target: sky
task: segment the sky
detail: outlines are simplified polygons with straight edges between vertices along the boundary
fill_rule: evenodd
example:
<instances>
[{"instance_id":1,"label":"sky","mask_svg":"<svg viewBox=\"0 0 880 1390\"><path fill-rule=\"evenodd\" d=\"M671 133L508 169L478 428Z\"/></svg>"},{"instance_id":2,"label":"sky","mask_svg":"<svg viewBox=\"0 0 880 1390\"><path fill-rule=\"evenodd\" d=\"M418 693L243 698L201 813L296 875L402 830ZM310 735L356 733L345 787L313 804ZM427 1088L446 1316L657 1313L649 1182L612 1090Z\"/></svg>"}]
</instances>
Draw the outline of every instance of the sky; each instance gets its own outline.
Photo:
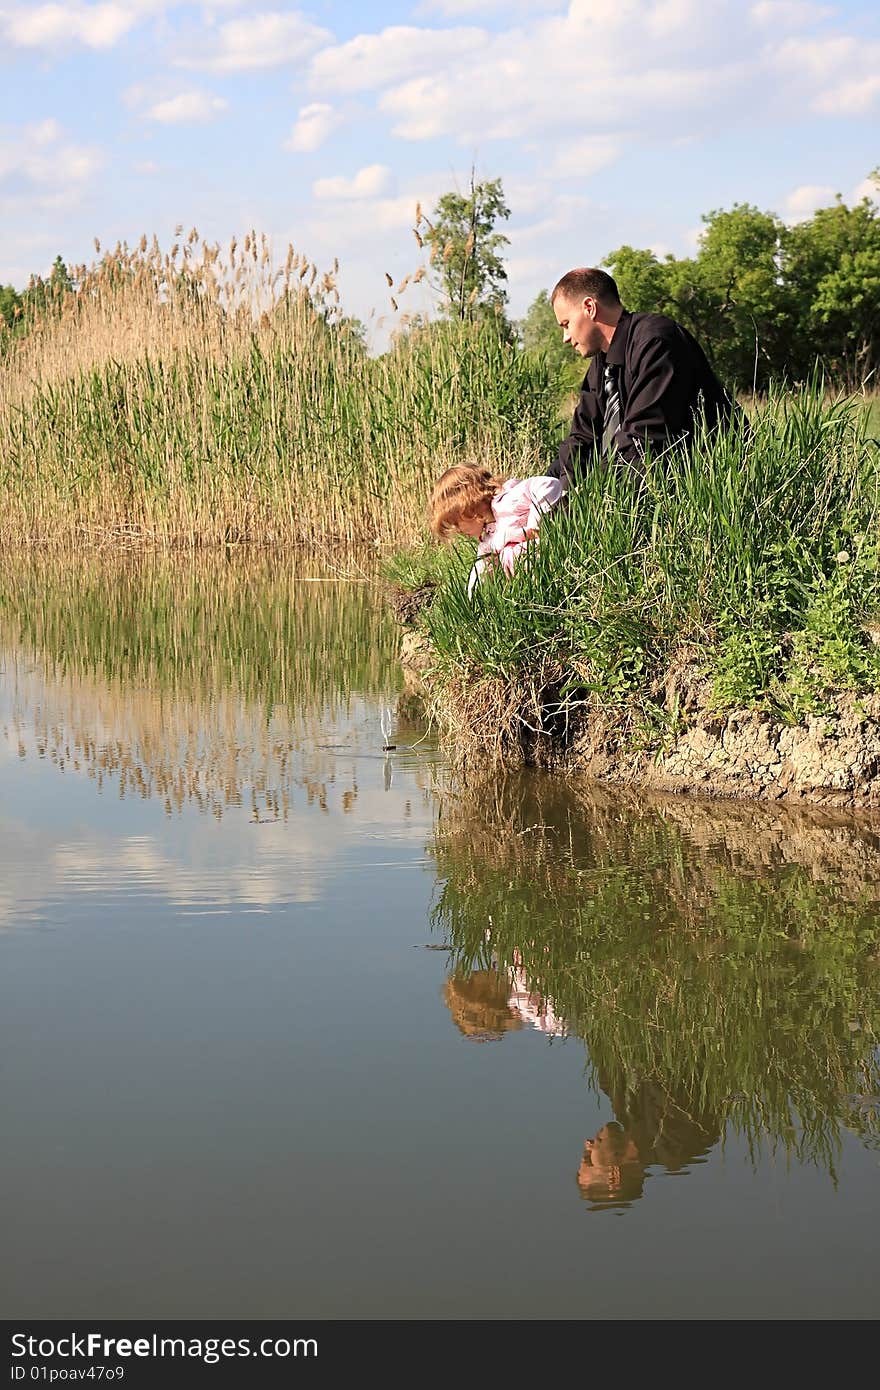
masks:
<instances>
[{"instance_id":1,"label":"sky","mask_svg":"<svg viewBox=\"0 0 880 1390\"><path fill-rule=\"evenodd\" d=\"M200 4L157 0L0 0L0 282L23 288L32 272L46 273L58 253L70 264L95 259L94 238L105 247L155 234L168 249L180 224L222 244L252 228L267 235L279 265L290 243L325 270L338 258L343 309L367 321L375 342L395 321L386 274L397 284L423 262L413 231L417 202L429 214L442 192L467 189L472 167L478 179L501 178L512 216L506 224L509 313L517 318L572 265L593 265L622 243L685 256L694 251L704 213L745 201L796 221L841 193L848 203L876 190L867 177L880 162L880 8L871 0L611 0L380 0L371 4L318 0L302 8L272 0L205 0ZM399 313L431 310L431 292L425 280L398 296Z\"/></svg>"}]
</instances>

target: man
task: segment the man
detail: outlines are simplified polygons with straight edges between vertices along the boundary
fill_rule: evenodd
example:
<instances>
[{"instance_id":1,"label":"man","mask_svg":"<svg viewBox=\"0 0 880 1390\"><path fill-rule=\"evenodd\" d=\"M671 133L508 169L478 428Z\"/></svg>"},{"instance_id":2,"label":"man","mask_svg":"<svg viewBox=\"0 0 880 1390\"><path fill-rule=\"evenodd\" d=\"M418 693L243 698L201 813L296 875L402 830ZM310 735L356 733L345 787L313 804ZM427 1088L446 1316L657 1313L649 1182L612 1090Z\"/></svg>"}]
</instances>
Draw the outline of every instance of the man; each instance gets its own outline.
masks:
<instances>
[{"instance_id":1,"label":"man","mask_svg":"<svg viewBox=\"0 0 880 1390\"><path fill-rule=\"evenodd\" d=\"M555 286L550 299L565 342L591 361L583 384L570 431L548 473L566 480L577 480L598 455L638 466L647 449L655 458L673 443L689 444L703 416L709 428L731 417L736 407L713 372L701 348L687 330L666 315L630 312L623 308L614 279L600 269L582 268L569 271Z\"/></svg>"}]
</instances>

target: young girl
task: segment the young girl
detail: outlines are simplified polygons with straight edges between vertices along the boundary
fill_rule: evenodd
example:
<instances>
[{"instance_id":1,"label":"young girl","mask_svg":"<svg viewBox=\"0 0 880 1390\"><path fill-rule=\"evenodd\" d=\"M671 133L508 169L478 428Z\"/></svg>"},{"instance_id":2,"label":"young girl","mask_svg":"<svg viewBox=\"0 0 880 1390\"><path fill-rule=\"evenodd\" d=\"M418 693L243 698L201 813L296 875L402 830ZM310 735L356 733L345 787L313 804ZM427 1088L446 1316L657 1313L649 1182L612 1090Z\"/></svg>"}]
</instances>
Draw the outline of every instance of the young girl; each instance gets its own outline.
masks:
<instances>
[{"instance_id":1,"label":"young girl","mask_svg":"<svg viewBox=\"0 0 880 1390\"><path fill-rule=\"evenodd\" d=\"M470 597L486 570L498 564L506 574L510 575L529 540L537 535L540 518L558 502L565 488L558 478L547 476L504 480L492 474L488 468L462 463L446 470L434 486L430 506L431 530L438 539L448 539L455 532L478 540L477 560L471 572L467 590Z\"/></svg>"}]
</instances>

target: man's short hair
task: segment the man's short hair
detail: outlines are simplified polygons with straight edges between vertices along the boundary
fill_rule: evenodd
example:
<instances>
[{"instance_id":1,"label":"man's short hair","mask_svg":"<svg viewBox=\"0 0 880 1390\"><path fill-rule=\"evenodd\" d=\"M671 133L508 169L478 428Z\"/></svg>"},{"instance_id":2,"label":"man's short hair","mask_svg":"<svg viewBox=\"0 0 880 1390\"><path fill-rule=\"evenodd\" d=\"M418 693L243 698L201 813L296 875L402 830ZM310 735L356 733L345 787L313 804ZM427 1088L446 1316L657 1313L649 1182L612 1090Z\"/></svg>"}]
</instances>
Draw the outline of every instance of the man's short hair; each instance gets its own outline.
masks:
<instances>
[{"instance_id":1,"label":"man's short hair","mask_svg":"<svg viewBox=\"0 0 880 1390\"><path fill-rule=\"evenodd\" d=\"M550 300L551 306L559 295L566 300L579 302L590 295L608 305L618 305L621 301L616 283L612 277L599 268L581 268L570 269L558 282L551 293Z\"/></svg>"}]
</instances>

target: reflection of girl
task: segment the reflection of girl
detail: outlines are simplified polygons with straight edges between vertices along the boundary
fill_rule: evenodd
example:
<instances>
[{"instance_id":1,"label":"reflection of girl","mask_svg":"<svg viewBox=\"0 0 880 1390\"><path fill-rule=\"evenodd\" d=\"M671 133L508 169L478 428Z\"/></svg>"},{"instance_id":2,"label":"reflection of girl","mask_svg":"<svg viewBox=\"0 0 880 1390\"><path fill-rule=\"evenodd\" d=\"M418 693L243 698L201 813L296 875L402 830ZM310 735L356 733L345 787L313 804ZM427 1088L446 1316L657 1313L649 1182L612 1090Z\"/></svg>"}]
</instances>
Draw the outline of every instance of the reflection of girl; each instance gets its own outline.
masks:
<instances>
[{"instance_id":1,"label":"reflection of girl","mask_svg":"<svg viewBox=\"0 0 880 1390\"><path fill-rule=\"evenodd\" d=\"M509 970L511 989L508 1001L509 1007L525 1022L549 1036L564 1036L567 1030L565 1023L556 1017L552 1001L531 988L522 966L522 958L518 949L513 951L513 965Z\"/></svg>"},{"instance_id":2,"label":"reflection of girl","mask_svg":"<svg viewBox=\"0 0 880 1390\"><path fill-rule=\"evenodd\" d=\"M512 1013L508 1003L508 990L506 982L494 969L452 974L444 983L443 996L452 1018L461 1033L472 1040L482 1042L498 1040L507 1032L522 1027L521 1020Z\"/></svg>"},{"instance_id":3,"label":"reflection of girl","mask_svg":"<svg viewBox=\"0 0 880 1390\"><path fill-rule=\"evenodd\" d=\"M469 596L488 569L498 565L509 576L530 540L537 536L541 517L559 501L564 489L560 480L547 476L534 477L521 481L514 478L505 481L486 468L462 463L447 469L434 486L430 504L431 530L438 539L445 539L456 533L478 540L477 560L472 570L468 585Z\"/></svg>"},{"instance_id":4,"label":"reflection of girl","mask_svg":"<svg viewBox=\"0 0 880 1390\"><path fill-rule=\"evenodd\" d=\"M444 1000L457 1027L466 1036L479 1041L499 1040L506 1032L516 1030L527 1024L550 1036L565 1036L565 1024L556 1017L551 1001L532 989L523 970L519 953L514 951L514 966L504 973L496 968L453 974L444 983Z\"/></svg>"}]
</instances>

